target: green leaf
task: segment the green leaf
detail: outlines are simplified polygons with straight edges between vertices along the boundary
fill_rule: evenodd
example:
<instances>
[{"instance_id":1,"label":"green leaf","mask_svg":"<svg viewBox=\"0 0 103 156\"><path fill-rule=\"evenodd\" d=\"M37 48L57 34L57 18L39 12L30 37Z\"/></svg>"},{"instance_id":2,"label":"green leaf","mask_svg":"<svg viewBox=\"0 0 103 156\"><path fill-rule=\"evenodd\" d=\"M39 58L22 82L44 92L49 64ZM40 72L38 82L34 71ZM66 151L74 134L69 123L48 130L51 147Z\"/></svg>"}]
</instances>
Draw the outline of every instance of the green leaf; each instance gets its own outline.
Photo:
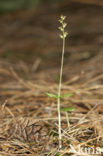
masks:
<instances>
[{"instance_id":1,"label":"green leaf","mask_svg":"<svg viewBox=\"0 0 103 156\"><path fill-rule=\"evenodd\" d=\"M61 112L62 111L66 112L73 111L76 109L72 107L70 108L71 107L67 107L65 108L61 108Z\"/></svg>"},{"instance_id":2,"label":"green leaf","mask_svg":"<svg viewBox=\"0 0 103 156\"><path fill-rule=\"evenodd\" d=\"M46 95L52 98L57 98L59 97L55 94L50 93L46 93Z\"/></svg>"},{"instance_id":3,"label":"green leaf","mask_svg":"<svg viewBox=\"0 0 103 156\"><path fill-rule=\"evenodd\" d=\"M68 97L72 96L72 94L64 94L60 96L61 98Z\"/></svg>"}]
</instances>

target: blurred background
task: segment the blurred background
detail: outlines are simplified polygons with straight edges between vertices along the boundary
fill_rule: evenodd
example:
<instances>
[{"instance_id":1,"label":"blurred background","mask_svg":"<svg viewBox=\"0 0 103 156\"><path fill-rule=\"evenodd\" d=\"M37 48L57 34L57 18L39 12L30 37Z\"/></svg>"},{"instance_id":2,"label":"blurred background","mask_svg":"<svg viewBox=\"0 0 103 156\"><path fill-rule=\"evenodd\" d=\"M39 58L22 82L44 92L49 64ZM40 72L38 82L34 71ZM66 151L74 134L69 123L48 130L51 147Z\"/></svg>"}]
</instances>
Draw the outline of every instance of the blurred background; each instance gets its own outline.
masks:
<instances>
[{"instance_id":1,"label":"blurred background","mask_svg":"<svg viewBox=\"0 0 103 156\"><path fill-rule=\"evenodd\" d=\"M62 0L44 0L46 1L42 0L14 0L16 1L12 0L1 0L0 3L0 10L1 12L5 12L21 9L26 9L36 7L39 5L47 4L52 3L54 3L58 1L59 2Z\"/></svg>"},{"instance_id":2,"label":"blurred background","mask_svg":"<svg viewBox=\"0 0 103 156\"><path fill-rule=\"evenodd\" d=\"M66 29L69 34L66 41L65 60L64 68L65 78L63 79L67 80L75 74L79 72L85 71L90 71L94 70L98 71L96 68L95 63L91 65L91 60L98 56L102 59L103 39L103 4L102 0L14 0L0 0L0 58L3 63L7 63L8 62L12 64L17 70L24 70L25 73L32 72L40 72L45 70L50 73L49 76L51 78L50 74L56 73L60 63L62 43L61 39L59 37L59 24L58 20L61 14L67 15L66 21L68 24ZM101 61L99 59L99 64ZM99 69L101 67L101 63L100 65ZM74 67L72 71L72 67Z\"/></svg>"}]
</instances>

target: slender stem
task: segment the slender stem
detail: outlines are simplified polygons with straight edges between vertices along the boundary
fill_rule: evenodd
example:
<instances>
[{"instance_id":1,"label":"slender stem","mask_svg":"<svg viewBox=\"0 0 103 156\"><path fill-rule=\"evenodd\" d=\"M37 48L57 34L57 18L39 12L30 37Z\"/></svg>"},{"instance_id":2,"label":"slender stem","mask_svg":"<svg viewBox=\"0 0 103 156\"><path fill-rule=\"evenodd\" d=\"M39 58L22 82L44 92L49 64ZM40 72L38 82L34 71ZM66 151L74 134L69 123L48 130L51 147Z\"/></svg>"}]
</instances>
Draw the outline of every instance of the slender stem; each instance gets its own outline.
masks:
<instances>
[{"instance_id":1,"label":"slender stem","mask_svg":"<svg viewBox=\"0 0 103 156\"><path fill-rule=\"evenodd\" d=\"M68 127L68 129L70 129L70 125L69 121L68 112L65 112L66 116L67 123Z\"/></svg>"},{"instance_id":2,"label":"slender stem","mask_svg":"<svg viewBox=\"0 0 103 156\"><path fill-rule=\"evenodd\" d=\"M61 88L62 84L63 67L64 57L65 42L64 31L64 30L63 31L63 41L62 54L61 64L60 73L59 87L58 90L58 122L59 130L58 128L59 134L59 149L63 148L62 147L62 142L61 138L62 140L61 129L61 117L60 104Z\"/></svg>"}]
</instances>

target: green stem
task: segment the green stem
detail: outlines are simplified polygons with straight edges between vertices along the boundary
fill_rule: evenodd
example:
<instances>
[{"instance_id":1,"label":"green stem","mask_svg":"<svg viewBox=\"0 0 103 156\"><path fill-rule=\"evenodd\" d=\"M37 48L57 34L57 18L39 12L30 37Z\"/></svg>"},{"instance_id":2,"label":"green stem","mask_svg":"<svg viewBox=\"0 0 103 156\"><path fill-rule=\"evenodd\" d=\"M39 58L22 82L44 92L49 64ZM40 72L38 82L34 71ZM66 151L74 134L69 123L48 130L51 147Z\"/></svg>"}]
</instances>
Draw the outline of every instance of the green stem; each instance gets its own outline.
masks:
<instances>
[{"instance_id":1,"label":"green stem","mask_svg":"<svg viewBox=\"0 0 103 156\"><path fill-rule=\"evenodd\" d=\"M68 112L64 112L66 113L66 117L68 128L70 128L70 122L69 121Z\"/></svg>"},{"instance_id":2,"label":"green stem","mask_svg":"<svg viewBox=\"0 0 103 156\"><path fill-rule=\"evenodd\" d=\"M58 121L59 131L58 129L59 133L59 149L63 148L62 147L62 141L61 128L61 117L60 104L61 88L62 84L63 67L64 59L64 55L65 43L64 30L63 31L63 41L62 54L61 64L60 75L59 85L58 92L58 98L59 96L58 101Z\"/></svg>"}]
</instances>

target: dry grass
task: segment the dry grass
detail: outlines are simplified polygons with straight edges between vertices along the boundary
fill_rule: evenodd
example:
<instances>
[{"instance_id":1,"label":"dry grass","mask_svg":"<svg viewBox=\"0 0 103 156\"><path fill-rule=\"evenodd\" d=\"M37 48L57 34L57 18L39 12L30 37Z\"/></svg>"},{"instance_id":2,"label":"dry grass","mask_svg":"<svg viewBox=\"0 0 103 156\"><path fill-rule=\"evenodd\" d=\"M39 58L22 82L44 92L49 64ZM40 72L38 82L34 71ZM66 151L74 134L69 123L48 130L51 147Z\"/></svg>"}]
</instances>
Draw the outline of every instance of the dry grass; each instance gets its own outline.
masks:
<instances>
[{"instance_id":1,"label":"dry grass","mask_svg":"<svg viewBox=\"0 0 103 156\"><path fill-rule=\"evenodd\" d=\"M57 92L58 85L55 83L50 83L42 79L40 82L41 72L36 75L36 78L32 72L31 74L31 79L27 80L23 77L19 77L20 73L16 69L16 65L14 70L11 64L8 68L8 63L2 64L1 61L0 68L0 76L1 74L0 83L1 81L0 88L1 92L0 93L1 102L0 111L1 111L0 116L0 154L3 155L57 155L55 154L58 150L58 129L57 122L56 101L47 97L45 93L49 91L53 92ZM88 72L83 74L83 76L76 75L71 79L63 84L62 91L64 93L71 93L74 95L69 99L62 100L62 106L72 106L76 108L75 112L69 114L71 126L69 130L65 119L65 114L62 113L62 128L63 146L63 150L61 151L61 155L65 155L66 153L70 153L70 149L69 144L73 144L76 149L77 144L88 146L92 145L102 147L103 129L103 90L102 79L103 75L95 72L99 70L95 70L90 72L87 78ZM99 58L99 54L97 58L98 59L94 58L89 61L95 64ZM44 154L50 152L53 154ZM65 67L65 72L67 72L66 69ZM74 77L78 77L77 79ZM85 76L85 83L84 81ZM37 78L38 74L38 80Z\"/></svg>"}]
</instances>

